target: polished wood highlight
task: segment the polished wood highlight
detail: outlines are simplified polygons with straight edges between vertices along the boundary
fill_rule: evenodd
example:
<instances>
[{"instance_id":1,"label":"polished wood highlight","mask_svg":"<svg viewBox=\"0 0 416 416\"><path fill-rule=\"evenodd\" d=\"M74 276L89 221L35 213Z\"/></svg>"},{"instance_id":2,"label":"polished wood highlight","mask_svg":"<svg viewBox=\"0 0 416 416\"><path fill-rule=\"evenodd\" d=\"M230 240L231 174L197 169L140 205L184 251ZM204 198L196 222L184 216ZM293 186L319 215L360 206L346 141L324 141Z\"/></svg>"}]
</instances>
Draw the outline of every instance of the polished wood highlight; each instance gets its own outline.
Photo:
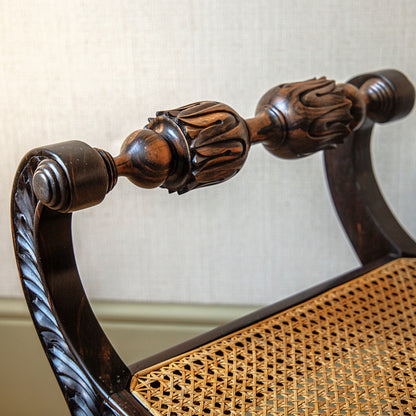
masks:
<instances>
[{"instance_id":1,"label":"polished wood highlight","mask_svg":"<svg viewBox=\"0 0 416 416\"><path fill-rule=\"evenodd\" d=\"M369 152L369 142L374 122L385 122L403 117L411 110L414 102L414 88L405 76L396 70L385 70L354 77L347 85L321 78L298 83L282 84L265 94L258 105L255 117L245 120L225 104L205 100L172 110L158 112L143 129L135 132L127 138L118 157L112 157L106 150L92 148L83 142L73 141L34 149L25 156L18 168L13 186L11 205L13 239L17 263L27 303L40 339L72 414L77 415L151 415L130 394L128 387L133 372L142 369L143 365L165 360L252 324L278 311L284 310L394 258L416 256L416 245L395 220L378 189L372 170ZM172 192L182 193L227 180L241 170L251 145L262 142L274 155L296 159L324 149L329 184L337 210L348 234L364 266L360 270L329 282L220 328L143 362L128 367L120 358L102 330L89 304L77 270L72 243L71 226L71 213L100 203L117 182L118 176L125 176L138 186L146 188L161 186Z\"/></svg>"},{"instance_id":2,"label":"polished wood highlight","mask_svg":"<svg viewBox=\"0 0 416 416\"><path fill-rule=\"evenodd\" d=\"M125 176L136 185L145 188L153 188L164 184L168 176L172 162L172 152L167 141L162 138L159 134L149 129L150 130L138 130L127 137L122 146L120 155L114 159L118 174Z\"/></svg>"}]
</instances>

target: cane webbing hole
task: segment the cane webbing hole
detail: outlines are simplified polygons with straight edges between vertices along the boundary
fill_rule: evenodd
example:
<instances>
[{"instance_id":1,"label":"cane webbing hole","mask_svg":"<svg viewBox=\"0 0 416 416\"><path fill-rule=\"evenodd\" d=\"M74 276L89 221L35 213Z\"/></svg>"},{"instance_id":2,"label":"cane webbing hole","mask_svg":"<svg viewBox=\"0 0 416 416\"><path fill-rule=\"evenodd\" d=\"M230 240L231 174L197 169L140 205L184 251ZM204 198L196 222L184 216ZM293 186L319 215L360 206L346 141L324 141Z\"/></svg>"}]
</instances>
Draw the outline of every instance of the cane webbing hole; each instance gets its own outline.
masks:
<instances>
[{"instance_id":1,"label":"cane webbing hole","mask_svg":"<svg viewBox=\"0 0 416 416\"><path fill-rule=\"evenodd\" d=\"M416 259L399 259L310 300L239 331L147 370L134 374L130 391L155 415L260 415L264 416L291 415L368 415L415 414L416 384L416 330L414 313L416 290Z\"/></svg>"}]
</instances>

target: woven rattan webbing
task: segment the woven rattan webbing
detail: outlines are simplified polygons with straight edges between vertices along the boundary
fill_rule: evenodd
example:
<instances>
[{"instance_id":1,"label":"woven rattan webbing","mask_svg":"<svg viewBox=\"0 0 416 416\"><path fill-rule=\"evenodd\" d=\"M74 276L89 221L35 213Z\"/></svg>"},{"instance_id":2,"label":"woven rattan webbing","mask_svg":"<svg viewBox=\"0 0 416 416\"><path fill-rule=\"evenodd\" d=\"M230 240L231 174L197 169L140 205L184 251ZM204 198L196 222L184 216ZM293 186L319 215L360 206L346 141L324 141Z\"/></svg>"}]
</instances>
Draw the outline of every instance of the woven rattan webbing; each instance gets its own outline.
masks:
<instances>
[{"instance_id":1,"label":"woven rattan webbing","mask_svg":"<svg viewBox=\"0 0 416 416\"><path fill-rule=\"evenodd\" d=\"M131 383L131 390L138 400L155 415L389 415L416 415L416 259L399 259L310 300L230 335L149 369L135 374Z\"/></svg>"}]
</instances>

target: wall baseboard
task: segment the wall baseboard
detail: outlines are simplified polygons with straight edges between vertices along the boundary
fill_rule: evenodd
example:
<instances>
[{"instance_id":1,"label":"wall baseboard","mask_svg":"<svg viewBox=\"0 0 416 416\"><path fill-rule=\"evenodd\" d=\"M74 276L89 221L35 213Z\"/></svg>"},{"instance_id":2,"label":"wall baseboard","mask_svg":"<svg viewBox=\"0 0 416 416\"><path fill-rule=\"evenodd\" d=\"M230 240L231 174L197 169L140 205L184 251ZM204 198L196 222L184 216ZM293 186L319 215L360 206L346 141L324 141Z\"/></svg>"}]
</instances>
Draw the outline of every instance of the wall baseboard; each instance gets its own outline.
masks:
<instances>
[{"instance_id":1,"label":"wall baseboard","mask_svg":"<svg viewBox=\"0 0 416 416\"><path fill-rule=\"evenodd\" d=\"M151 355L222 324L252 312L257 307L251 306L198 305L174 304L143 304L99 301L91 304L107 335L125 362L129 364ZM0 299L0 367L1 371L0 386L1 398L0 403L1 413L9 416L33 414L45 415L69 414L56 381L38 340L24 300L20 299Z\"/></svg>"}]
</instances>

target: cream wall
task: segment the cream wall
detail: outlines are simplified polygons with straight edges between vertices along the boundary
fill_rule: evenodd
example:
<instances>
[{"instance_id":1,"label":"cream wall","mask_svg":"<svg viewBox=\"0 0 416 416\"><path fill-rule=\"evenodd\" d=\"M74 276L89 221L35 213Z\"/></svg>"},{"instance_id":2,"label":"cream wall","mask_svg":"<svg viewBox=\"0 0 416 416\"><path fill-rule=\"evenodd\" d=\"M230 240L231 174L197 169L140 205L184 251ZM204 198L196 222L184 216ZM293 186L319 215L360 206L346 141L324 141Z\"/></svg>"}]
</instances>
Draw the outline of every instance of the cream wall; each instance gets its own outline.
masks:
<instances>
[{"instance_id":1,"label":"cream wall","mask_svg":"<svg viewBox=\"0 0 416 416\"><path fill-rule=\"evenodd\" d=\"M0 1L0 207L1 297L20 297L21 293L11 246L9 218L9 197L13 174L20 159L29 148L57 141L80 139L116 154L124 138L132 131L143 126L156 110L167 109L201 99L215 99L229 104L245 117L251 116L259 98L269 88L279 83L323 75L343 81L358 73L388 67L398 67L416 82L416 4L415 0L317 1L119 1ZM326 188L320 154L297 162L278 160L260 147L253 148L242 171L225 184L192 192L183 196L170 195L164 190L139 190L122 178L102 205L74 215L76 253L87 291L92 298L142 301L259 304L271 302L354 267L358 264L337 222ZM416 188L416 116L416 112L405 120L378 129L375 144L375 163L383 189L402 222L416 236L415 194Z\"/></svg>"}]
</instances>

